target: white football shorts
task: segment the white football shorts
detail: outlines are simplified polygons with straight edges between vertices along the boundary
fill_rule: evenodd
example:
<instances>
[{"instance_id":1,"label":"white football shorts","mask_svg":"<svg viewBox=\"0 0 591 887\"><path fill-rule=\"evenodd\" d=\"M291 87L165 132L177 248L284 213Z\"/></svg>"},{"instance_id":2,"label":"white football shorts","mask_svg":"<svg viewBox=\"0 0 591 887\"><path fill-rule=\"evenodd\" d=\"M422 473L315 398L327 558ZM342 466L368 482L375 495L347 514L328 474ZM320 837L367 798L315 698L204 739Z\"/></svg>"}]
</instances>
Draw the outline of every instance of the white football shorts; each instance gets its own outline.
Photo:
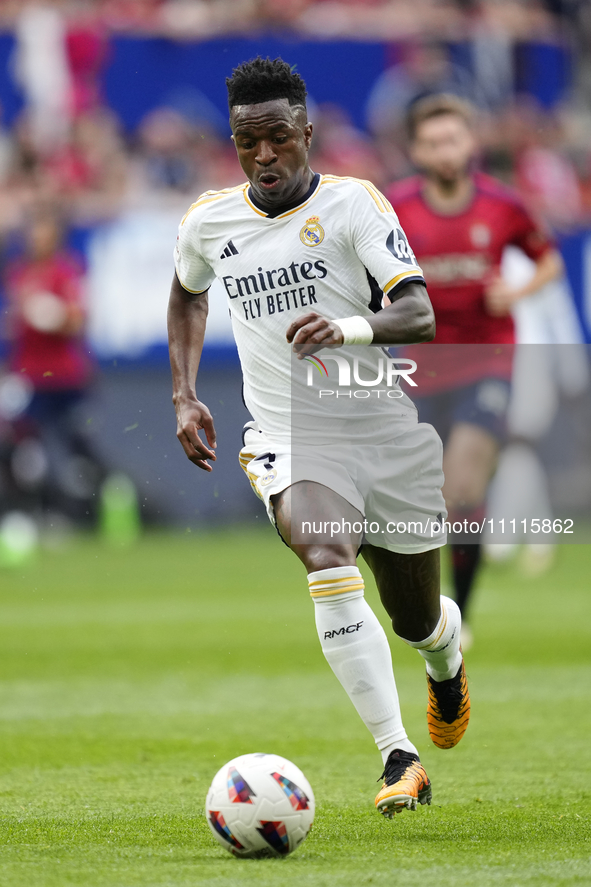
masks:
<instances>
[{"instance_id":1,"label":"white football shorts","mask_svg":"<svg viewBox=\"0 0 591 887\"><path fill-rule=\"evenodd\" d=\"M255 421L246 423L243 433L244 445L239 454L239 460L255 494L264 502L271 524L276 525L271 497L302 480L316 482L336 492L360 512L364 519L364 539L367 543L399 553L420 553L443 546L446 542L445 522L447 514L441 490L443 481L441 440L431 425L416 422L388 442L377 445L365 442L361 449L350 445L308 446L301 456L294 457L288 444L269 441Z\"/></svg>"}]
</instances>

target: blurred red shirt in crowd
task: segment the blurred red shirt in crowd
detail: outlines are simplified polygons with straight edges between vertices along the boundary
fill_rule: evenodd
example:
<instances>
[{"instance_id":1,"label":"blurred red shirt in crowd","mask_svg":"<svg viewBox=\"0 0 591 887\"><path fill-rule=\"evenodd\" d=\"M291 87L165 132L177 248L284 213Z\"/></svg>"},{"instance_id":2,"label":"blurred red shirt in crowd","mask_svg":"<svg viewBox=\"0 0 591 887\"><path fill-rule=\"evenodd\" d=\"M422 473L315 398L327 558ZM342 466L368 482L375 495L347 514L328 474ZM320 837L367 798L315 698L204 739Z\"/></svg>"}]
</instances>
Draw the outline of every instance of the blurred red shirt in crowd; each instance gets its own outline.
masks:
<instances>
[{"instance_id":1,"label":"blurred red shirt in crowd","mask_svg":"<svg viewBox=\"0 0 591 887\"><path fill-rule=\"evenodd\" d=\"M97 10L80 8L68 21L66 37L66 52L72 79L72 111L74 116L100 106L102 102L102 76L109 57L109 37L106 27L101 21Z\"/></svg>"},{"instance_id":2,"label":"blurred red shirt in crowd","mask_svg":"<svg viewBox=\"0 0 591 887\"><path fill-rule=\"evenodd\" d=\"M70 391L81 390L89 384L92 374L92 362L84 337L85 314L82 297L83 272L80 263L67 251L61 247L61 233L59 223L51 215L43 215L34 219L26 229L27 251L25 256L9 265L6 276L11 318L9 367L12 372L24 374L31 382L36 391Z\"/></svg>"}]
</instances>

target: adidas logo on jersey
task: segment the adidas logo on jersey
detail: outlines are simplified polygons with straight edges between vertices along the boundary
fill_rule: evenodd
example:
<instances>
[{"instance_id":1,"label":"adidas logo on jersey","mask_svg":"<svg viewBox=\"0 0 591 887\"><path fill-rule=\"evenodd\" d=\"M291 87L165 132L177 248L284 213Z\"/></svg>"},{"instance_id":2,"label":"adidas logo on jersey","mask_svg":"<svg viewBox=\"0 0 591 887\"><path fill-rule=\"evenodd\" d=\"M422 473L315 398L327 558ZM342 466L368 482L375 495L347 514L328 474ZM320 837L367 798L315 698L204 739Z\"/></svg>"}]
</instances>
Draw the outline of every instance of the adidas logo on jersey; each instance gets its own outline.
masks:
<instances>
[{"instance_id":1,"label":"adidas logo on jersey","mask_svg":"<svg viewBox=\"0 0 591 887\"><path fill-rule=\"evenodd\" d=\"M231 240L229 240L223 252L220 257L220 259L227 258L233 255L238 255L239 252Z\"/></svg>"}]
</instances>

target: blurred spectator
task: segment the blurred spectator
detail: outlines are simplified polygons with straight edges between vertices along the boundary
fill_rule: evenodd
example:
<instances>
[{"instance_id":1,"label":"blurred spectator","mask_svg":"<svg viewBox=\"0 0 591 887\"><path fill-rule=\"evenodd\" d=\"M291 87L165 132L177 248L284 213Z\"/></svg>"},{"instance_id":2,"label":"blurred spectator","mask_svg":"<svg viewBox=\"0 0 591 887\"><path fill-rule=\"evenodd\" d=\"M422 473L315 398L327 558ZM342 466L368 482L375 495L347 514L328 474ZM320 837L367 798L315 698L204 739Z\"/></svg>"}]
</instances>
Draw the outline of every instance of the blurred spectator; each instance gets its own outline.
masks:
<instances>
[{"instance_id":1,"label":"blurred spectator","mask_svg":"<svg viewBox=\"0 0 591 887\"><path fill-rule=\"evenodd\" d=\"M173 107L161 106L148 113L140 122L132 150L128 180L127 205L136 208L159 207L164 210L178 205L177 209L193 201L204 190L222 188L239 184L243 181L244 175L237 161L235 151L229 137L221 138L210 123L191 115L191 119Z\"/></svg>"},{"instance_id":2,"label":"blurred spectator","mask_svg":"<svg viewBox=\"0 0 591 887\"><path fill-rule=\"evenodd\" d=\"M186 117L171 107L161 106L148 113L140 122L132 148L127 185L127 205L136 208L160 207L165 210L171 204L184 204L198 194L199 164L196 148L197 139L194 127Z\"/></svg>"},{"instance_id":3,"label":"blurred spectator","mask_svg":"<svg viewBox=\"0 0 591 887\"><path fill-rule=\"evenodd\" d=\"M264 10L264 0L168 0L162 7L160 13L160 26L166 34L177 39L202 39L218 35L231 34L243 35L250 32L259 32L266 24L266 16ZM287 0L284 5L286 9L291 5Z\"/></svg>"},{"instance_id":4,"label":"blurred spectator","mask_svg":"<svg viewBox=\"0 0 591 887\"><path fill-rule=\"evenodd\" d=\"M193 132L189 122L179 113L172 108L162 107L155 109L143 118L138 129L138 147L135 166L139 165L142 179L141 190L146 193L157 192L159 197L163 197L166 191L188 193L195 187L197 174L192 153Z\"/></svg>"},{"instance_id":5,"label":"blurred spectator","mask_svg":"<svg viewBox=\"0 0 591 887\"><path fill-rule=\"evenodd\" d=\"M109 55L109 43L107 29L100 16L98 5L90 0L77 0L69 9L70 13L67 20L66 43L66 51L71 77L71 88L70 104L73 115L96 108L102 104L101 76Z\"/></svg>"},{"instance_id":6,"label":"blurred spectator","mask_svg":"<svg viewBox=\"0 0 591 887\"><path fill-rule=\"evenodd\" d=\"M99 8L102 19L109 28L116 30L129 30L139 32L146 32L156 31L161 23L160 13L162 8L165 4L165 0L98 0L95 5Z\"/></svg>"},{"instance_id":7,"label":"blurred spectator","mask_svg":"<svg viewBox=\"0 0 591 887\"><path fill-rule=\"evenodd\" d=\"M385 71L375 84L367 100L367 120L370 131L377 136L400 137L406 112L412 103L431 94L446 93L457 95L482 107L484 99L469 71L452 61L447 47L443 43L419 41L407 44L402 49L402 58L400 63Z\"/></svg>"},{"instance_id":8,"label":"blurred spectator","mask_svg":"<svg viewBox=\"0 0 591 887\"><path fill-rule=\"evenodd\" d=\"M65 200L70 208L70 216L78 222L88 224L112 217L120 208L126 181L126 159L117 121L114 115L107 108L97 108L78 116L73 122L67 143L59 150L44 159L42 166L42 186L54 200Z\"/></svg>"},{"instance_id":9,"label":"blurred spectator","mask_svg":"<svg viewBox=\"0 0 591 887\"><path fill-rule=\"evenodd\" d=\"M66 32L64 19L58 4L49 0L33 0L22 6L16 22L17 53L16 58L16 73L27 103L32 141L38 150L50 150L63 142L66 136L70 119L72 86L70 69L66 51Z\"/></svg>"},{"instance_id":10,"label":"blurred spectator","mask_svg":"<svg viewBox=\"0 0 591 887\"><path fill-rule=\"evenodd\" d=\"M403 150L405 142L404 119L410 105L428 95L444 92L465 98L480 106L484 104L485 100L474 79L466 69L452 62L448 49L443 43L416 41L402 46L402 57L400 63L388 69L379 77L369 95L366 107L367 124L370 131L374 136L389 179L397 179L409 174L411 170Z\"/></svg>"},{"instance_id":11,"label":"blurred spectator","mask_svg":"<svg viewBox=\"0 0 591 887\"><path fill-rule=\"evenodd\" d=\"M581 222L583 208L581 192L575 168L563 147L564 137L558 116L552 112L533 113L532 125L522 127L520 144L516 146L516 185L533 209L545 218L554 229L565 230Z\"/></svg>"},{"instance_id":12,"label":"blurred spectator","mask_svg":"<svg viewBox=\"0 0 591 887\"><path fill-rule=\"evenodd\" d=\"M25 255L9 264L6 275L10 306L10 329L11 349L9 364L11 371L24 374L33 385L41 400L52 392L79 391L86 389L92 374L92 365L83 336L85 314L82 299L82 268L79 261L63 247L63 229L54 208L39 208L25 229Z\"/></svg>"},{"instance_id":13,"label":"blurred spectator","mask_svg":"<svg viewBox=\"0 0 591 887\"><path fill-rule=\"evenodd\" d=\"M590 159L588 133L584 114L578 115L579 130L574 129L567 115L559 108L550 111L541 109L532 99L522 97L510 103L501 111L486 121L483 134L485 167L493 174L514 185L534 213L542 217L554 230L566 230L585 221L585 213L583 182Z\"/></svg>"},{"instance_id":14,"label":"blurred spectator","mask_svg":"<svg viewBox=\"0 0 591 887\"><path fill-rule=\"evenodd\" d=\"M327 103L318 105L313 116L314 122L314 136L312 146L311 161L313 168L321 172L330 170L331 174L342 176L350 176L370 180L379 187L384 187L386 183L385 172L372 140L365 134L355 127L345 109L337 105Z\"/></svg>"},{"instance_id":15,"label":"blurred spectator","mask_svg":"<svg viewBox=\"0 0 591 887\"><path fill-rule=\"evenodd\" d=\"M104 472L91 450L80 426L79 409L93 379L94 366L85 338L86 317L83 296L83 272L80 263L63 245L63 227L54 207L39 207L25 228L25 255L9 265L5 276L9 300L8 331L10 342L8 366L14 378L26 380L31 389L32 398L15 424L16 438L10 460L13 476L17 486L40 506L54 506L73 517L84 517L91 514L90 503Z\"/></svg>"},{"instance_id":16,"label":"blurred spectator","mask_svg":"<svg viewBox=\"0 0 591 887\"><path fill-rule=\"evenodd\" d=\"M22 225L26 214L36 203L49 201L60 206L71 219L83 224L90 224L110 218L119 211L124 194L126 178L126 158L116 119L108 109L96 109L80 115L73 121L64 142L50 151L40 151L33 137L30 115L25 111L18 119L14 128L14 140L6 187L7 214L2 220L5 229L14 229Z\"/></svg>"},{"instance_id":17,"label":"blurred spectator","mask_svg":"<svg viewBox=\"0 0 591 887\"><path fill-rule=\"evenodd\" d=\"M258 12L267 27L283 28L293 26L311 4L310 0L258 0Z\"/></svg>"},{"instance_id":18,"label":"blurred spectator","mask_svg":"<svg viewBox=\"0 0 591 887\"><path fill-rule=\"evenodd\" d=\"M504 2L479 2L478 7L479 15L475 18L472 34L472 56L475 78L489 107L494 109L501 108L512 96L515 82L514 57L514 36L524 25L523 6L520 10L515 3Z\"/></svg>"}]
</instances>

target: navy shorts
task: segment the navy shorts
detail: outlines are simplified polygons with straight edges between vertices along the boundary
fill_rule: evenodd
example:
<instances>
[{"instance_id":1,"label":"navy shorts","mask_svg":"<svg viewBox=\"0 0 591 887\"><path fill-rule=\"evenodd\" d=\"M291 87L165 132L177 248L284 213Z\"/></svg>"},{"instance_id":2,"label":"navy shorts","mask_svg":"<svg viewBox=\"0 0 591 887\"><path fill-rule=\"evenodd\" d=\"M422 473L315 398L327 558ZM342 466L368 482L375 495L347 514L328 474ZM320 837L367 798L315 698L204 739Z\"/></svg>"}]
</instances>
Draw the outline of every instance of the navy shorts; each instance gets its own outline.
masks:
<instances>
[{"instance_id":1,"label":"navy shorts","mask_svg":"<svg viewBox=\"0 0 591 887\"><path fill-rule=\"evenodd\" d=\"M507 414L511 390L510 381L499 378L486 378L466 386L440 392L436 394L420 397L413 393L411 396L419 412L419 421L434 425L445 446L453 425L461 422L470 423L485 430L495 438L499 444L503 444L507 435Z\"/></svg>"}]
</instances>

